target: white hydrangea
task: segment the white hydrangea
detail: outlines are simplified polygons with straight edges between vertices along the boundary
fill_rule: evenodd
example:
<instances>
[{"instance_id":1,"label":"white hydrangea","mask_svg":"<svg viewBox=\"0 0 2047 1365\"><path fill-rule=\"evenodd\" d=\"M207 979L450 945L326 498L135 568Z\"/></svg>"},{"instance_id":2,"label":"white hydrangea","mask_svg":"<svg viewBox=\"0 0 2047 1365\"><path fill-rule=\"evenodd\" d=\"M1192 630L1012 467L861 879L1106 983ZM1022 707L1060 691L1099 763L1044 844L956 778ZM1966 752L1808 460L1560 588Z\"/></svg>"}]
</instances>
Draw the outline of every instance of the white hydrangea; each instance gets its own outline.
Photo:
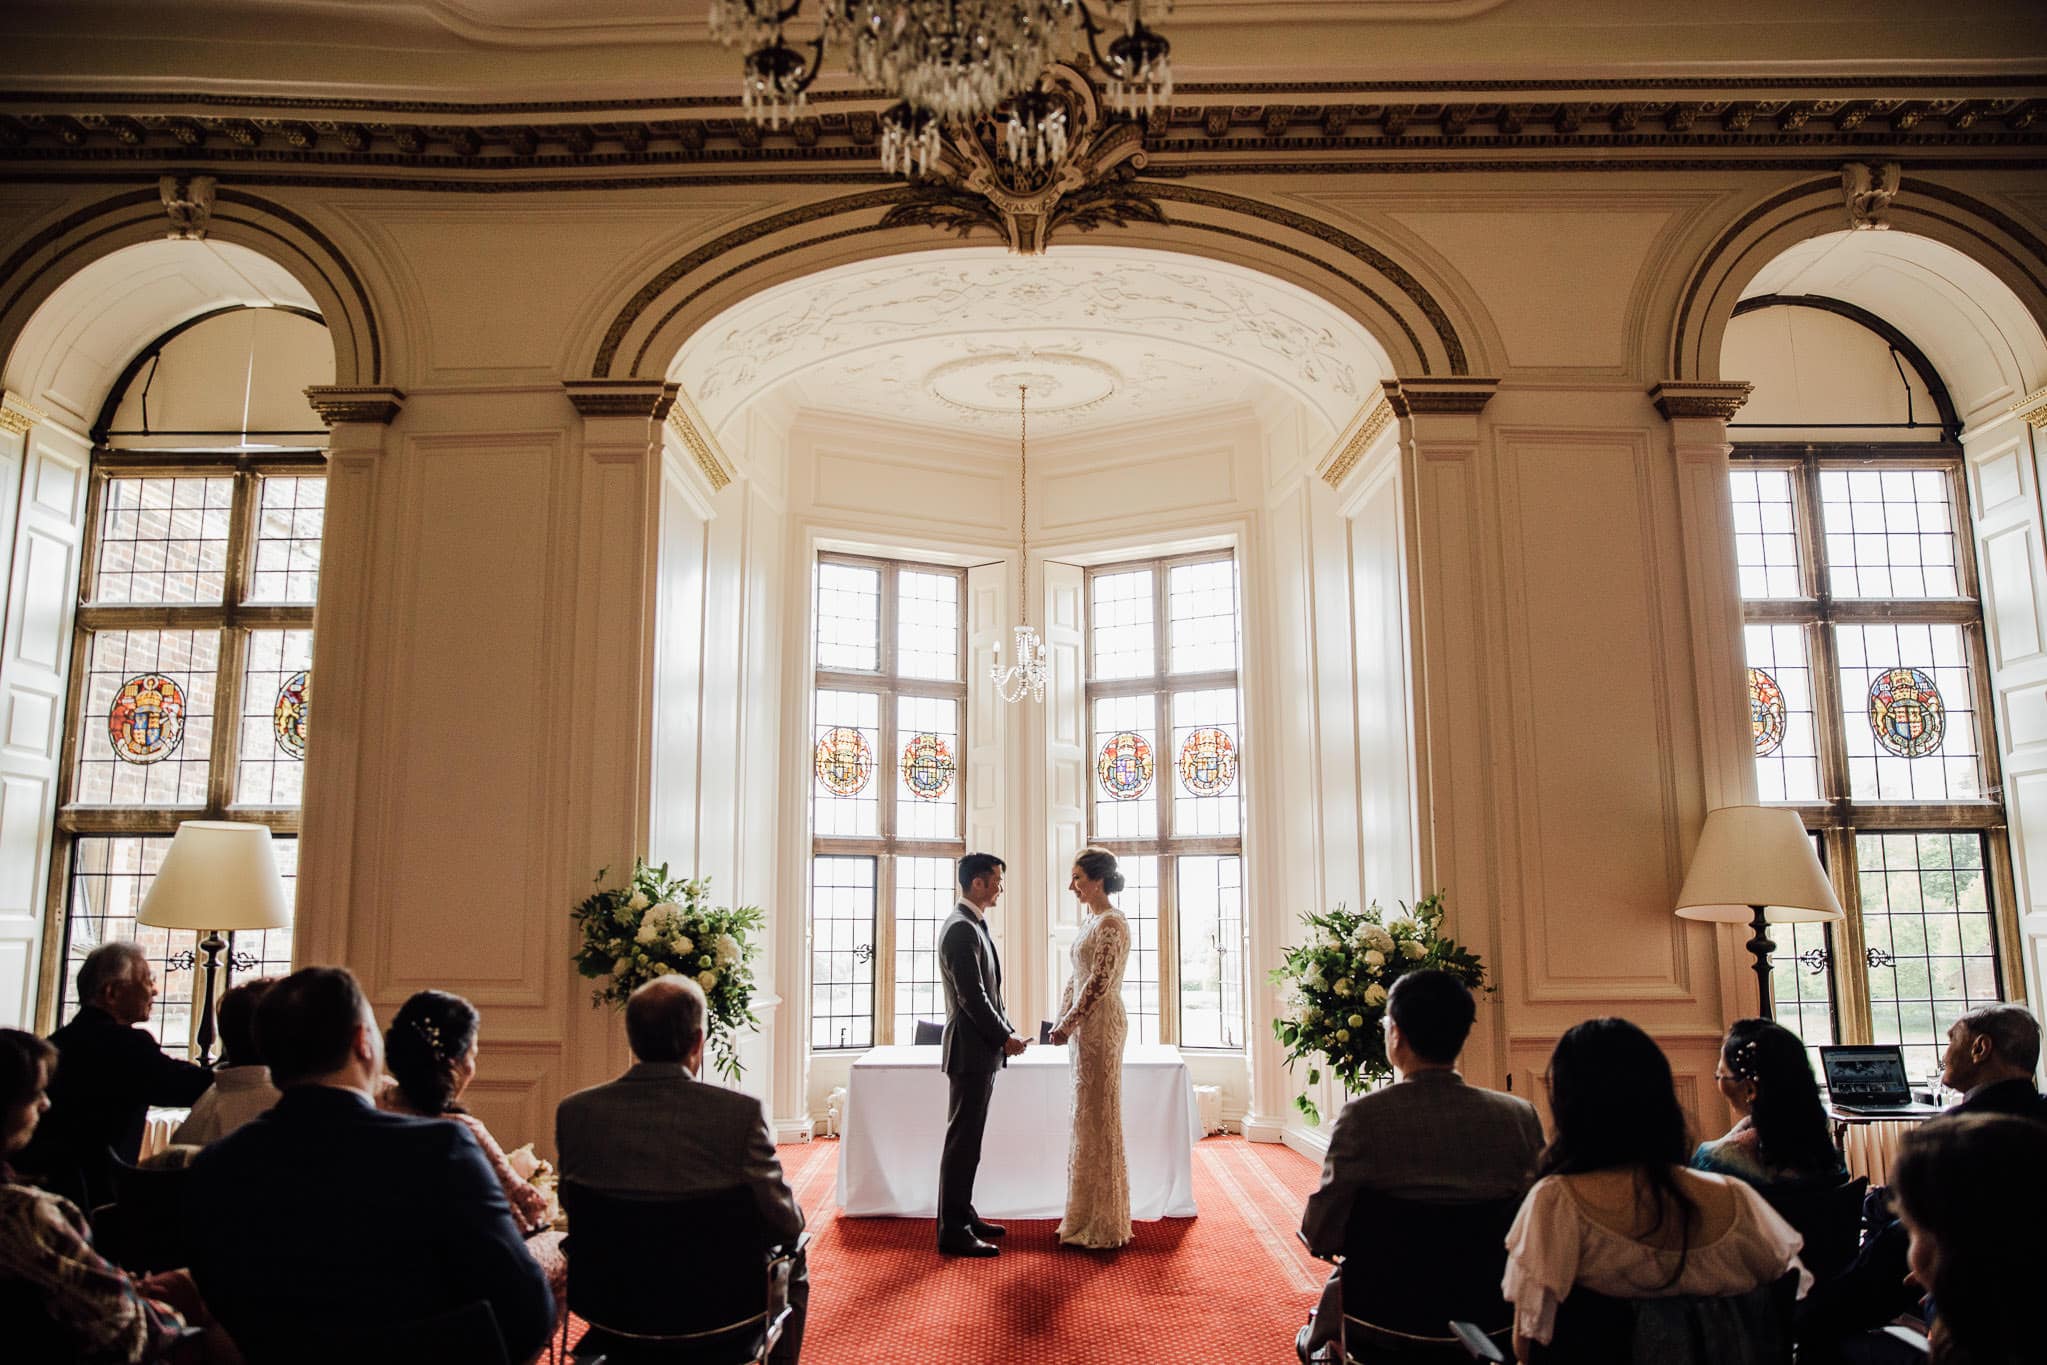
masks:
<instances>
[{"instance_id":1,"label":"white hydrangea","mask_svg":"<svg viewBox=\"0 0 2047 1365\"><path fill-rule=\"evenodd\" d=\"M650 901L644 892L634 890L627 902L627 908L636 911L642 911L648 908Z\"/></svg>"},{"instance_id":2,"label":"white hydrangea","mask_svg":"<svg viewBox=\"0 0 2047 1365\"><path fill-rule=\"evenodd\" d=\"M1393 935L1403 937L1410 937L1419 933L1419 927L1413 919L1403 917L1390 922L1387 927Z\"/></svg>"},{"instance_id":3,"label":"white hydrangea","mask_svg":"<svg viewBox=\"0 0 2047 1365\"><path fill-rule=\"evenodd\" d=\"M739 962L742 955L741 947L735 938L728 934L723 934L718 937L716 944L716 954L720 966L729 966Z\"/></svg>"},{"instance_id":4,"label":"white hydrangea","mask_svg":"<svg viewBox=\"0 0 2047 1365\"><path fill-rule=\"evenodd\" d=\"M1419 960L1427 956L1428 948L1423 944L1414 940L1407 940L1399 946L1404 956L1411 960Z\"/></svg>"},{"instance_id":5,"label":"white hydrangea","mask_svg":"<svg viewBox=\"0 0 2047 1365\"><path fill-rule=\"evenodd\" d=\"M1384 965L1387 959L1385 953L1375 948L1367 950L1363 955L1363 960L1368 966L1376 968Z\"/></svg>"},{"instance_id":6,"label":"white hydrangea","mask_svg":"<svg viewBox=\"0 0 2047 1365\"><path fill-rule=\"evenodd\" d=\"M652 946L660 940L663 923L650 913L643 921L635 937L637 943L644 946Z\"/></svg>"},{"instance_id":7,"label":"white hydrangea","mask_svg":"<svg viewBox=\"0 0 2047 1365\"><path fill-rule=\"evenodd\" d=\"M698 983L707 993L715 989L719 976L717 971L707 969L699 973L697 977Z\"/></svg>"},{"instance_id":8,"label":"white hydrangea","mask_svg":"<svg viewBox=\"0 0 2047 1365\"><path fill-rule=\"evenodd\" d=\"M1367 987L1360 997L1363 1004L1368 1007L1376 1007L1385 1003L1388 993L1384 987L1375 983Z\"/></svg>"},{"instance_id":9,"label":"white hydrangea","mask_svg":"<svg viewBox=\"0 0 2047 1365\"><path fill-rule=\"evenodd\" d=\"M687 934L677 936L674 946L678 955L686 955L694 951L695 946L694 942Z\"/></svg>"},{"instance_id":10,"label":"white hydrangea","mask_svg":"<svg viewBox=\"0 0 2047 1365\"><path fill-rule=\"evenodd\" d=\"M1366 947L1384 953L1393 952L1395 945L1393 937L1385 928L1375 924L1366 924L1360 928L1360 937Z\"/></svg>"}]
</instances>

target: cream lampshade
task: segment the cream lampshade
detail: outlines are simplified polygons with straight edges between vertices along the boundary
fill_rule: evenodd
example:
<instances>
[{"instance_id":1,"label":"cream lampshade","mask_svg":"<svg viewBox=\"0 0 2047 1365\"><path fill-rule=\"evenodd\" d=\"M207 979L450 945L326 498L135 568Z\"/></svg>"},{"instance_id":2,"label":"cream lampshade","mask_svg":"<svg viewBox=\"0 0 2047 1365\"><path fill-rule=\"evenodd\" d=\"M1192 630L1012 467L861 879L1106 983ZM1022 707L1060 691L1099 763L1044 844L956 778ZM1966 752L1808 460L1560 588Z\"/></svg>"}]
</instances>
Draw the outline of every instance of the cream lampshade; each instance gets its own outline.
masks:
<instances>
[{"instance_id":1,"label":"cream lampshade","mask_svg":"<svg viewBox=\"0 0 2047 1365\"><path fill-rule=\"evenodd\" d=\"M1769 923L1837 921L1845 916L1798 812L1784 807L1738 806L1710 810L1676 905L1676 915L1687 919L1751 925L1753 933L1746 946L1754 957L1763 1017L1773 1017L1769 956L1776 947L1766 932Z\"/></svg>"},{"instance_id":2,"label":"cream lampshade","mask_svg":"<svg viewBox=\"0 0 2047 1365\"><path fill-rule=\"evenodd\" d=\"M227 945L220 931L276 929L290 925L290 905L274 859L270 831L262 826L238 822L188 821L180 825L136 916L139 925L202 932L199 948L204 952L204 993L197 1037L201 1065L211 1065L214 1019L215 981L219 955Z\"/></svg>"}]
</instances>

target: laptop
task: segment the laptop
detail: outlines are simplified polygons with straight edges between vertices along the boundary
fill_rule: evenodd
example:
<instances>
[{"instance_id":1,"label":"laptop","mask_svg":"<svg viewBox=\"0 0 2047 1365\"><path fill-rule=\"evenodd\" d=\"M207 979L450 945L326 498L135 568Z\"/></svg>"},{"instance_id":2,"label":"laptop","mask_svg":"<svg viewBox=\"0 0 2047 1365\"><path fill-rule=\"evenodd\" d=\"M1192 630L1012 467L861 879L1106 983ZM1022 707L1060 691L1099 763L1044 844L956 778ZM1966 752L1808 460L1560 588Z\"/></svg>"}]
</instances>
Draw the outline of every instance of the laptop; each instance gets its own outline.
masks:
<instances>
[{"instance_id":1,"label":"laptop","mask_svg":"<svg viewBox=\"0 0 2047 1365\"><path fill-rule=\"evenodd\" d=\"M1819 1050L1826 1084L1833 1108L1840 1113L1862 1117L1925 1118L1942 1113L1938 1107L1914 1101L1899 1044L1821 1046Z\"/></svg>"}]
</instances>

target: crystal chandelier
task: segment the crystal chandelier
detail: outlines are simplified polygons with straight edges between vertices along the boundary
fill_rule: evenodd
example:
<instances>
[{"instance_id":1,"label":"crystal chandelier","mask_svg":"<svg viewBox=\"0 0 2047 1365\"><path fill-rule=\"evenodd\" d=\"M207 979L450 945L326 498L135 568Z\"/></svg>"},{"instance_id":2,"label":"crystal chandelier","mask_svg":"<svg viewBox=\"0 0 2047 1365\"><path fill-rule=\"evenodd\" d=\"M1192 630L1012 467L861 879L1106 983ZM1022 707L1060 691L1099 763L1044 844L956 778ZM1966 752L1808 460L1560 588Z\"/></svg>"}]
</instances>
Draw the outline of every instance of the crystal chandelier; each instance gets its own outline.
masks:
<instances>
[{"instance_id":1,"label":"crystal chandelier","mask_svg":"<svg viewBox=\"0 0 2047 1365\"><path fill-rule=\"evenodd\" d=\"M1019 563L1019 600L1021 623L1013 628L1013 652L1016 662L1005 668L1001 663L1001 644L996 644L989 676L1002 700L1008 703L1019 702L1027 691L1033 701L1042 702L1046 684L1046 654L1044 645L1029 622L1028 587L1027 385L1019 385L1019 463L1020 467L1021 535Z\"/></svg>"},{"instance_id":2,"label":"crystal chandelier","mask_svg":"<svg viewBox=\"0 0 2047 1365\"><path fill-rule=\"evenodd\" d=\"M819 0L820 29L806 52L790 42L785 29L798 16L803 0L711 0L708 31L717 42L744 49L742 102L750 118L775 128L802 113L828 46L845 48L851 71L902 101L882 116L882 160L891 174L923 174L938 157L941 126L965 128L1013 101L1005 137L1012 159L1046 169L1059 163L1066 146L1065 112L1038 85L1046 66L1076 53L1083 39L1105 78L1110 105L1127 115L1152 110L1171 98L1170 43L1144 21L1169 11L1173 0L1098 0L1108 18L1106 25L1080 0ZM1118 31L1104 49L1100 40L1112 29Z\"/></svg>"}]
</instances>

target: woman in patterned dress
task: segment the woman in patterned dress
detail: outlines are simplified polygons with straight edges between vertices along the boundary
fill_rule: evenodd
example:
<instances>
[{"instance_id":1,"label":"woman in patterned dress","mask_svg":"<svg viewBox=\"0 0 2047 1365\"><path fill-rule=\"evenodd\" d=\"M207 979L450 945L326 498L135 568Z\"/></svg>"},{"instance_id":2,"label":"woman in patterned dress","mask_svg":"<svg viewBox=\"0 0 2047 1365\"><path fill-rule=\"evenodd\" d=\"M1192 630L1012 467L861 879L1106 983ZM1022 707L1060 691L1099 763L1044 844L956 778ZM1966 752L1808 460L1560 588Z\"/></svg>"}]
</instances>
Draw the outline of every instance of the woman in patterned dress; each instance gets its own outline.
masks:
<instances>
[{"instance_id":1,"label":"woman in patterned dress","mask_svg":"<svg viewBox=\"0 0 2047 1365\"><path fill-rule=\"evenodd\" d=\"M1072 947L1070 976L1062 996L1060 1017L1049 1038L1054 1045L1072 1042L1070 1058L1074 1080L1068 1197L1057 1235L1062 1244L1093 1249L1118 1248L1131 1240L1128 1176L1121 1124L1122 1060L1127 1024L1120 989L1131 941L1128 923L1108 900L1125 886L1113 853L1089 846L1076 857L1068 887L1088 913Z\"/></svg>"}]
</instances>

